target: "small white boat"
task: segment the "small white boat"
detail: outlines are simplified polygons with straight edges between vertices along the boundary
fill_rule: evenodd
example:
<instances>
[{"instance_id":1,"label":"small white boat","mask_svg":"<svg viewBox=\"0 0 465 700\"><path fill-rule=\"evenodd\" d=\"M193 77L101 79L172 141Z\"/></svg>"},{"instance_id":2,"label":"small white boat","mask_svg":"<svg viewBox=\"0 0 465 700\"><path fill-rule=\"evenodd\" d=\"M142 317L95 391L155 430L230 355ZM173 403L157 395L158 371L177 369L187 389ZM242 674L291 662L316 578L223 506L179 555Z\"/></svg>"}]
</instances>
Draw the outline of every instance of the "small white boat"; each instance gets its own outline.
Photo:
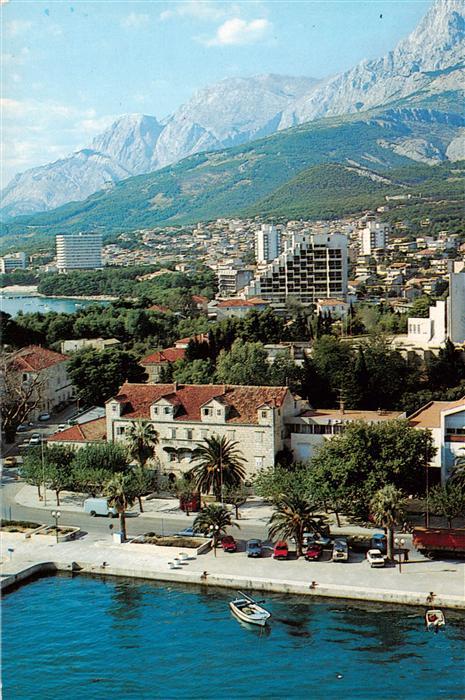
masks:
<instances>
[{"instance_id":1,"label":"small white boat","mask_svg":"<svg viewBox=\"0 0 465 700\"><path fill-rule=\"evenodd\" d=\"M445 626L446 622L445 621L445 617L443 611L439 609L431 609L426 612L425 616L425 620L427 628L428 629L432 628L437 629L442 626Z\"/></svg>"},{"instance_id":2,"label":"small white boat","mask_svg":"<svg viewBox=\"0 0 465 700\"><path fill-rule=\"evenodd\" d=\"M264 627L271 616L269 612L258 604L254 599L239 591L240 596L229 603L229 606L234 615L240 620L248 623Z\"/></svg>"}]
</instances>

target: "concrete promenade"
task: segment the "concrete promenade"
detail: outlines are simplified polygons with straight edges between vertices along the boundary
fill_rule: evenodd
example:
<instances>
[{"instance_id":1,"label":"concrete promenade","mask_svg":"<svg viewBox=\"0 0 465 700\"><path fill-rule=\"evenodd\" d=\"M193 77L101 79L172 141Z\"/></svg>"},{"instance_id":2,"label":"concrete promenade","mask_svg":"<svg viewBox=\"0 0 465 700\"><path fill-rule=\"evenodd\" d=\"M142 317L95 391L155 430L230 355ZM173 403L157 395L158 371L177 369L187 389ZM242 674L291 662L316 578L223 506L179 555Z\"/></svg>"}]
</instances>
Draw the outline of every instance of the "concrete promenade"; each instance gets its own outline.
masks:
<instances>
[{"instance_id":1,"label":"concrete promenade","mask_svg":"<svg viewBox=\"0 0 465 700\"><path fill-rule=\"evenodd\" d=\"M42 567L47 572L79 570L84 573L130 577L160 581L222 586L238 590L269 591L358 600L426 606L435 605L446 608L465 609L465 563L458 561L430 561L414 555L403 566L400 574L398 566L372 570L362 555L353 555L348 563L334 563L327 560L309 563L302 558L298 560L276 561L272 559L268 550L263 558L255 560L247 558L245 552L227 554L218 549L216 558L212 551L190 558L174 570L168 566L182 551L175 548L157 547L132 543L114 544L110 535L87 535L78 540L56 544L52 535L25 539L24 535L15 533L2 533L2 589L8 589L31 571L37 574Z\"/></svg>"}]
</instances>

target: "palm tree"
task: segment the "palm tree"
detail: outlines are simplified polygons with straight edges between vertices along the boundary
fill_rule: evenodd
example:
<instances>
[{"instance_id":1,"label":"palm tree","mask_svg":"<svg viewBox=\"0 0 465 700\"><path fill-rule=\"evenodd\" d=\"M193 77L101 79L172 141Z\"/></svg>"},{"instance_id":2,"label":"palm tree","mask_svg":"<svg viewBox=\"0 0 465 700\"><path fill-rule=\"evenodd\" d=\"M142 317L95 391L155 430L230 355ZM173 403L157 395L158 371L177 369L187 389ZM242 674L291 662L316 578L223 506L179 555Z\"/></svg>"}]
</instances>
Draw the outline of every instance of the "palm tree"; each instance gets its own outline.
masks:
<instances>
[{"instance_id":1,"label":"palm tree","mask_svg":"<svg viewBox=\"0 0 465 700\"><path fill-rule=\"evenodd\" d=\"M404 497L403 493L392 484L388 484L376 492L370 502L370 511L376 525L380 527L386 528L388 534L387 541L387 556L392 561L394 552L394 531L396 524L403 521L403 509Z\"/></svg>"},{"instance_id":2,"label":"palm tree","mask_svg":"<svg viewBox=\"0 0 465 700\"><path fill-rule=\"evenodd\" d=\"M449 481L460 485L465 488L465 455L461 455L455 459L453 468L450 474Z\"/></svg>"},{"instance_id":3,"label":"palm tree","mask_svg":"<svg viewBox=\"0 0 465 700\"><path fill-rule=\"evenodd\" d=\"M223 487L238 486L242 483L245 477L244 458L242 454L237 448L238 443L229 441L225 436L221 437L215 435L205 438L203 443L196 448L193 453L193 461L199 463L190 470L195 487L201 492L206 493L213 492L217 500L221 500Z\"/></svg>"},{"instance_id":4,"label":"palm tree","mask_svg":"<svg viewBox=\"0 0 465 700\"><path fill-rule=\"evenodd\" d=\"M196 517L193 523L193 529L208 534L212 534L214 547L214 552L216 557L216 549L218 540L222 534L226 533L226 528L230 526L235 526L239 528L238 524L232 522L231 514L227 509L220 505L214 504L210 504L200 513Z\"/></svg>"},{"instance_id":5,"label":"palm tree","mask_svg":"<svg viewBox=\"0 0 465 700\"><path fill-rule=\"evenodd\" d=\"M139 471L139 475L143 470L147 462L154 454L156 445L158 444L158 434L153 427L151 423L144 421L140 422L132 421L126 435L128 450L131 459L138 463ZM144 512L140 496L138 497L140 512Z\"/></svg>"},{"instance_id":6,"label":"palm tree","mask_svg":"<svg viewBox=\"0 0 465 700\"><path fill-rule=\"evenodd\" d=\"M127 539L125 514L128 507L130 507L135 501L133 477L129 474L118 473L104 485L104 495L107 497L109 505L115 507L119 514L120 518L120 529L123 541Z\"/></svg>"},{"instance_id":7,"label":"palm tree","mask_svg":"<svg viewBox=\"0 0 465 700\"><path fill-rule=\"evenodd\" d=\"M315 506L309 502L294 494L281 496L275 505L275 511L270 519L269 536L271 540L276 536L286 539L294 538L296 543L296 554L299 558L302 553L303 539L304 531L321 532L321 517L314 515Z\"/></svg>"}]
</instances>

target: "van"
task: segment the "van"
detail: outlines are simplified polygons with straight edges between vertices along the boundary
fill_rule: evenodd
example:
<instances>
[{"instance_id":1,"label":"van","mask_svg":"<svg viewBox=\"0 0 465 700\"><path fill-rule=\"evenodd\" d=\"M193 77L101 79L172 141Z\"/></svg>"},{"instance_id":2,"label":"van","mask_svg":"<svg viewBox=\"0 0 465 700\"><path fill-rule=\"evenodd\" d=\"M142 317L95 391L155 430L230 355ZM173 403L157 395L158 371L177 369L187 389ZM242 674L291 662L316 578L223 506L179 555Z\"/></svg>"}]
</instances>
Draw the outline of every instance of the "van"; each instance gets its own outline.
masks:
<instances>
[{"instance_id":1,"label":"van","mask_svg":"<svg viewBox=\"0 0 465 700\"><path fill-rule=\"evenodd\" d=\"M348 543L345 538L335 538L333 546L332 561L347 561L349 557L349 552Z\"/></svg>"},{"instance_id":2,"label":"van","mask_svg":"<svg viewBox=\"0 0 465 700\"><path fill-rule=\"evenodd\" d=\"M385 534L379 533L375 533L372 537L370 543L370 549L377 549L383 554L387 554L387 538Z\"/></svg>"},{"instance_id":3,"label":"van","mask_svg":"<svg viewBox=\"0 0 465 700\"><path fill-rule=\"evenodd\" d=\"M109 517L117 517L118 513L116 509L108 505L107 499L103 498L89 498L84 501L84 512L88 513L92 516L95 516L99 515Z\"/></svg>"}]
</instances>

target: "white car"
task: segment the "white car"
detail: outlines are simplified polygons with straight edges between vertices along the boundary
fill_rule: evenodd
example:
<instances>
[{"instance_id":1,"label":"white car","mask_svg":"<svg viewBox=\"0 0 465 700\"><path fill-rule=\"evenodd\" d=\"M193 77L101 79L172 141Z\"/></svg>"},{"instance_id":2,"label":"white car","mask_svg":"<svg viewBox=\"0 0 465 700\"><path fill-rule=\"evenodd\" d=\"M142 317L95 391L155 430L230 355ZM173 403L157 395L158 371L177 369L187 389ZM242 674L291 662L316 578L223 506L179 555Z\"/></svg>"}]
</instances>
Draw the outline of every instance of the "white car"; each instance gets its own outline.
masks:
<instances>
[{"instance_id":1,"label":"white car","mask_svg":"<svg viewBox=\"0 0 465 700\"><path fill-rule=\"evenodd\" d=\"M369 549L366 556L368 562L372 568L380 568L385 566L385 560L384 556L379 549Z\"/></svg>"},{"instance_id":2,"label":"white car","mask_svg":"<svg viewBox=\"0 0 465 700\"><path fill-rule=\"evenodd\" d=\"M62 432L68 428L69 426L66 424L59 424L57 428L57 432Z\"/></svg>"},{"instance_id":3,"label":"white car","mask_svg":"<svg viewBox=\"0 0 465 700\"><path fill-rule=\"evenodd\" d=\"M42 437L40 433L33 433L29 441L29 445L33 446L36 445L40 445L42 441Z\"/></svg>"}]
</instances>

